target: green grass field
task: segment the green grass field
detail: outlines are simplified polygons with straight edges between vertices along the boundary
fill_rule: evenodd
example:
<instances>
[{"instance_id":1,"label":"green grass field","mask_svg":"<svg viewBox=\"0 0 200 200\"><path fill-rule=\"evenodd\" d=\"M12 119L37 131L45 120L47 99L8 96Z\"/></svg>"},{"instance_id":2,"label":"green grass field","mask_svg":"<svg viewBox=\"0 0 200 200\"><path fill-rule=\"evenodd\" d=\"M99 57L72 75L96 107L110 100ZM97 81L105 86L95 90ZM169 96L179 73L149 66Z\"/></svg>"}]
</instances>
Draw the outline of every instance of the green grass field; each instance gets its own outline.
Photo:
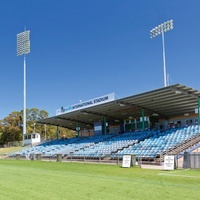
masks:
<instances>
[{"instance_id":1,"label":"green grass field","mask_svg":"<svg viewBox=\"0 0 200 200\"><path fill-rule=\"evenodd\" d=\"M23 149L26 147L22 147L21 146L17 147L12 147L4 148L0 148L0 154L5 154L15 152Z\"/></svg>"},{"instance_id":2,"label":"green grass field","mask_svg":"<svg viewBox=\"0 0 200 200\"><path fill-rule=\"evenodd\" d=\"M145 170L138 167L134 168L122 168L116 165L105 165L93 164L73 163L34 161L0 160L0 200L33 200L45 200L43 199L52 200L56 199L61 200L78 200L92 200L129 200L136 199L141 200L172 199L183 200L200 199L200 171L196 170L183 170L167 171Z\"/></svg>"}]
</instances>

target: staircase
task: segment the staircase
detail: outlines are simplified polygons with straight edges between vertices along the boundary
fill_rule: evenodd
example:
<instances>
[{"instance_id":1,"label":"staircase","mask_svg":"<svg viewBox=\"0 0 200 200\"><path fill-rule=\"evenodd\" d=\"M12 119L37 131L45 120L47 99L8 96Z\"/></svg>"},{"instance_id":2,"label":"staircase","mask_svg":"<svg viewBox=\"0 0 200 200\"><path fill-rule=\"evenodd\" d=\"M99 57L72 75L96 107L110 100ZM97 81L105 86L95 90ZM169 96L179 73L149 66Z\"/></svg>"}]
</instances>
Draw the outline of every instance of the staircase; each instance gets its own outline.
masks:
<instances>
[{"instance_id":1,"label":"staircase","mask_svg":"<svg viewBox=\"0 0 200 200\"><path fill-rule=\"evenodd\" d=\"M197 135L196 135L193 137L187 140L186 140L178 145L177 145L173 148L167 151L163 152L160 158L161 161L164 161L164 156L167 155L176 155L180 153L185 151L187 149L194 145L195 145L200 142L200 133Z\"/></svg>"}]
</instances>

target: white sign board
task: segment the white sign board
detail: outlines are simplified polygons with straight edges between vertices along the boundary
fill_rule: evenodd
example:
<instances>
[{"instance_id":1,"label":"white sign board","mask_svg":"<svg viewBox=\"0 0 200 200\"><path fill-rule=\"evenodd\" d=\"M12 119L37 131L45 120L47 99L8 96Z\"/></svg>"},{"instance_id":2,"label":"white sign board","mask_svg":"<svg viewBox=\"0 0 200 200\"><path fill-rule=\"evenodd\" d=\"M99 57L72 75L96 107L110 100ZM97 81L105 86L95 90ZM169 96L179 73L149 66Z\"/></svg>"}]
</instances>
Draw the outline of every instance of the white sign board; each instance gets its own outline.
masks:
<instances>
[{"instance_id":1,"label":"white sign board","mask_svg":"<svg viewBox=\"0 0 200 200\"><path fill-rule=\"evenodd\" d=\"M129 168L131 164L131 155L124 155L123 158L122 167L126 167Z\"/></svg>"},{"instance_id":2,"label":"white sign board","mask_svg":"<svg viewBox=\"0 0 200 200\"><path fill-rule=\"evenodd\" d=\"M167 154L164 158L164 170L174 170L174 156L167 156Z\"/></svg>"},{"instance_id":3,"label":"white sign board","mask_svg":"<svg viewBox=\"0 0 200 200\"><path fill-rule=\"evenodd\" d=\"M99 97L86 101L76 104L65 107L61 107L61 109L56 110L56 115L58 115L71 112L74 111L81 110L79 109L87 108L93 106L98 105L112 101L116 100L115 99L115 95L116 94L112 93L110 94L109 94Z\"/></svg>"}]
</instances>

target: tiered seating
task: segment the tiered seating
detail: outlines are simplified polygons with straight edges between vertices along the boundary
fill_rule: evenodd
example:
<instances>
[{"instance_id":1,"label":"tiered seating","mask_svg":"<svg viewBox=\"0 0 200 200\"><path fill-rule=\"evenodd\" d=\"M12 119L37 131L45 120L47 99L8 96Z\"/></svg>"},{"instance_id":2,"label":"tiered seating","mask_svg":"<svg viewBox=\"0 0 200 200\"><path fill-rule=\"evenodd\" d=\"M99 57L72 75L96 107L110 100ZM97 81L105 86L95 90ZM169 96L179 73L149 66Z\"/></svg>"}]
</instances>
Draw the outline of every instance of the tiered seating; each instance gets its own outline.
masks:
<instances>
[{"instance_id":1,"label":"tiered seating","mask_svg":"<svg viewBox=\"0 0 200 200\"><path fill-rule=\"evenodd\" d=\"M134 154L138 157L147 158L154 158L163 153L168 151L173 148L185 141L199 134L200 126L196 125L197 126L190 126L186 128L175 129L167 130L166 132L154 131L145 131L133 132L125 133L120 135L116 135L112 134L100 136L94 136L83 138L74 138L65 140L65 139L54 140L43 144L20 151L14 154L19 154L22 156L26 156L32 154L41 154L42 157L55 156L58 154L62 154L62 156L75 157L90 157L95 158L100 157L111 156L112 158L121 157L126 154Z\"/></svg>"},{"instance_id":2,"label":"tiered seating","mask_svg":"<svg viewBox=\"0 0 200 200\"><path fill-rule=\"evenodd\" d=\"M108 139L109 138L113 136L110 135L105 135L101 136L93 136L85 138L84 139L84 140L79 141L81 142L76 143L77 148L72 151L69 151L70 146L68 145L66 148L66 149L61 150L60 153L62 153L64 155L75 155L78 153L76 152L81 152L82 150L87 149L94 146L99 143L103 141ZM74 144L72 144L72 148L74 148Z\"/></svg>"},{"instance_id":3,"label":"tiered seating","mask_svg":"<svg viewBox=\"0 0 200 200\"><path fill-rule=\"evenodd\" d=\"M157 155L169 150L184 141L195 136L195 135L199 134L199 128L200 128L197 124L196 126L190 126L186 128L177 129L169 130L165 132L160 133L152 137L134 145L122 150L117 152L118 153L112 156L120 156L120 157L126 154L135 154L137 158L138 157L149 158L155 158Z\"/></svg>"},{"instance_id":4,"label":"tiered seating","mask_svg":"<svg viewBox=\"0 0 200 200\"><path fill-rule=\"evenodd\" d=\"M111 155L111 154L116 152L119 150L123 149L140 141L155 134L155 131L141 131L139 132L130 133L125 133L121 135L113 137L105 141L100 142L97 144L93 146L88 147L76 152L71 155L73 157L104 157L107 155Z\"/></svg>"},{"instance_id":5,"label":"tiered seating","mask_svg":"<svg viewBox=\"0 0 200 200\"><path fill-rule=\"evenodd\" d=\"M45 157L46 156L50 156L55 155L62 150L66 148L66 146L70 145L71 144L76 143L81 140L79 139L81 138L71 138L73 139L63 140L59 139L57 140L53 140L49 142L44 143L37 146L32 147L15 153L16 154L14 155L19 154L22 156L26 156L32 154L40 154Z\"/></svg>"},{"instance_id":6,"label":"tiered seating","mask_svg":"<svg viewBox=\"0 0 200 200\"><path fill-rule=\"evenodd\" d=\"M44 157L55 156L58 154L62 154L62 156L63 156L74 153L75 152L93 145L96 143L100 142L111 137L110 135L107 135L103 136L93 136L85 138L74 138L65 140L63 139L54 140L49 142L20 151L14 154L19 154L22 156L26 156L32 154L41 154L43 158Z\"/></svg>"}]
</instances>

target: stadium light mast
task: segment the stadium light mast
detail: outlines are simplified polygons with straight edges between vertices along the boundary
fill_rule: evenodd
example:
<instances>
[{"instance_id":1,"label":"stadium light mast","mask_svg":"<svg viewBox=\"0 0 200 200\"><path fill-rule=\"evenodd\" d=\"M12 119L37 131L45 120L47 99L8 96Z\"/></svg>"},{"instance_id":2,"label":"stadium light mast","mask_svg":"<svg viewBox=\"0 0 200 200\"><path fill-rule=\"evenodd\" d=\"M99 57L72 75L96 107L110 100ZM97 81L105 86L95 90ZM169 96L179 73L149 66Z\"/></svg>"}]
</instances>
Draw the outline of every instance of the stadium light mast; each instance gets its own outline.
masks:
<instances>
[{"instance_id":1,"label":"stadium light mast","mask_svg":"<svg viewBox=\"0 0 200 200\"><path fill-rule=\"evenodd\" d=\"M17 35L17 56L19 56L23 55L24 57L24 100L23 117L23 144L21 145L24 145L24 136L26 133L26 54L30 53L30 30L25 30L25 31L18 34Z\"/></svg>"},{"instance_id":2,"label":"stadium light mast","mask_svg":"<svg viewBox=\"0 0 200 200\"><path fill-rule=\"evenodd\" d=\"M167 21L161 24L154 28L150 31L150 38L153 38L161 34L162 34L162 38L163 54L163 60L164 76L164 85L166 88L167 84L167 77L166 68L165 53L165 47L164 36L164 32L165 32L169 31L173 29L173 20L168 20L170 21Z\"/></svg>"}]
</instances>

